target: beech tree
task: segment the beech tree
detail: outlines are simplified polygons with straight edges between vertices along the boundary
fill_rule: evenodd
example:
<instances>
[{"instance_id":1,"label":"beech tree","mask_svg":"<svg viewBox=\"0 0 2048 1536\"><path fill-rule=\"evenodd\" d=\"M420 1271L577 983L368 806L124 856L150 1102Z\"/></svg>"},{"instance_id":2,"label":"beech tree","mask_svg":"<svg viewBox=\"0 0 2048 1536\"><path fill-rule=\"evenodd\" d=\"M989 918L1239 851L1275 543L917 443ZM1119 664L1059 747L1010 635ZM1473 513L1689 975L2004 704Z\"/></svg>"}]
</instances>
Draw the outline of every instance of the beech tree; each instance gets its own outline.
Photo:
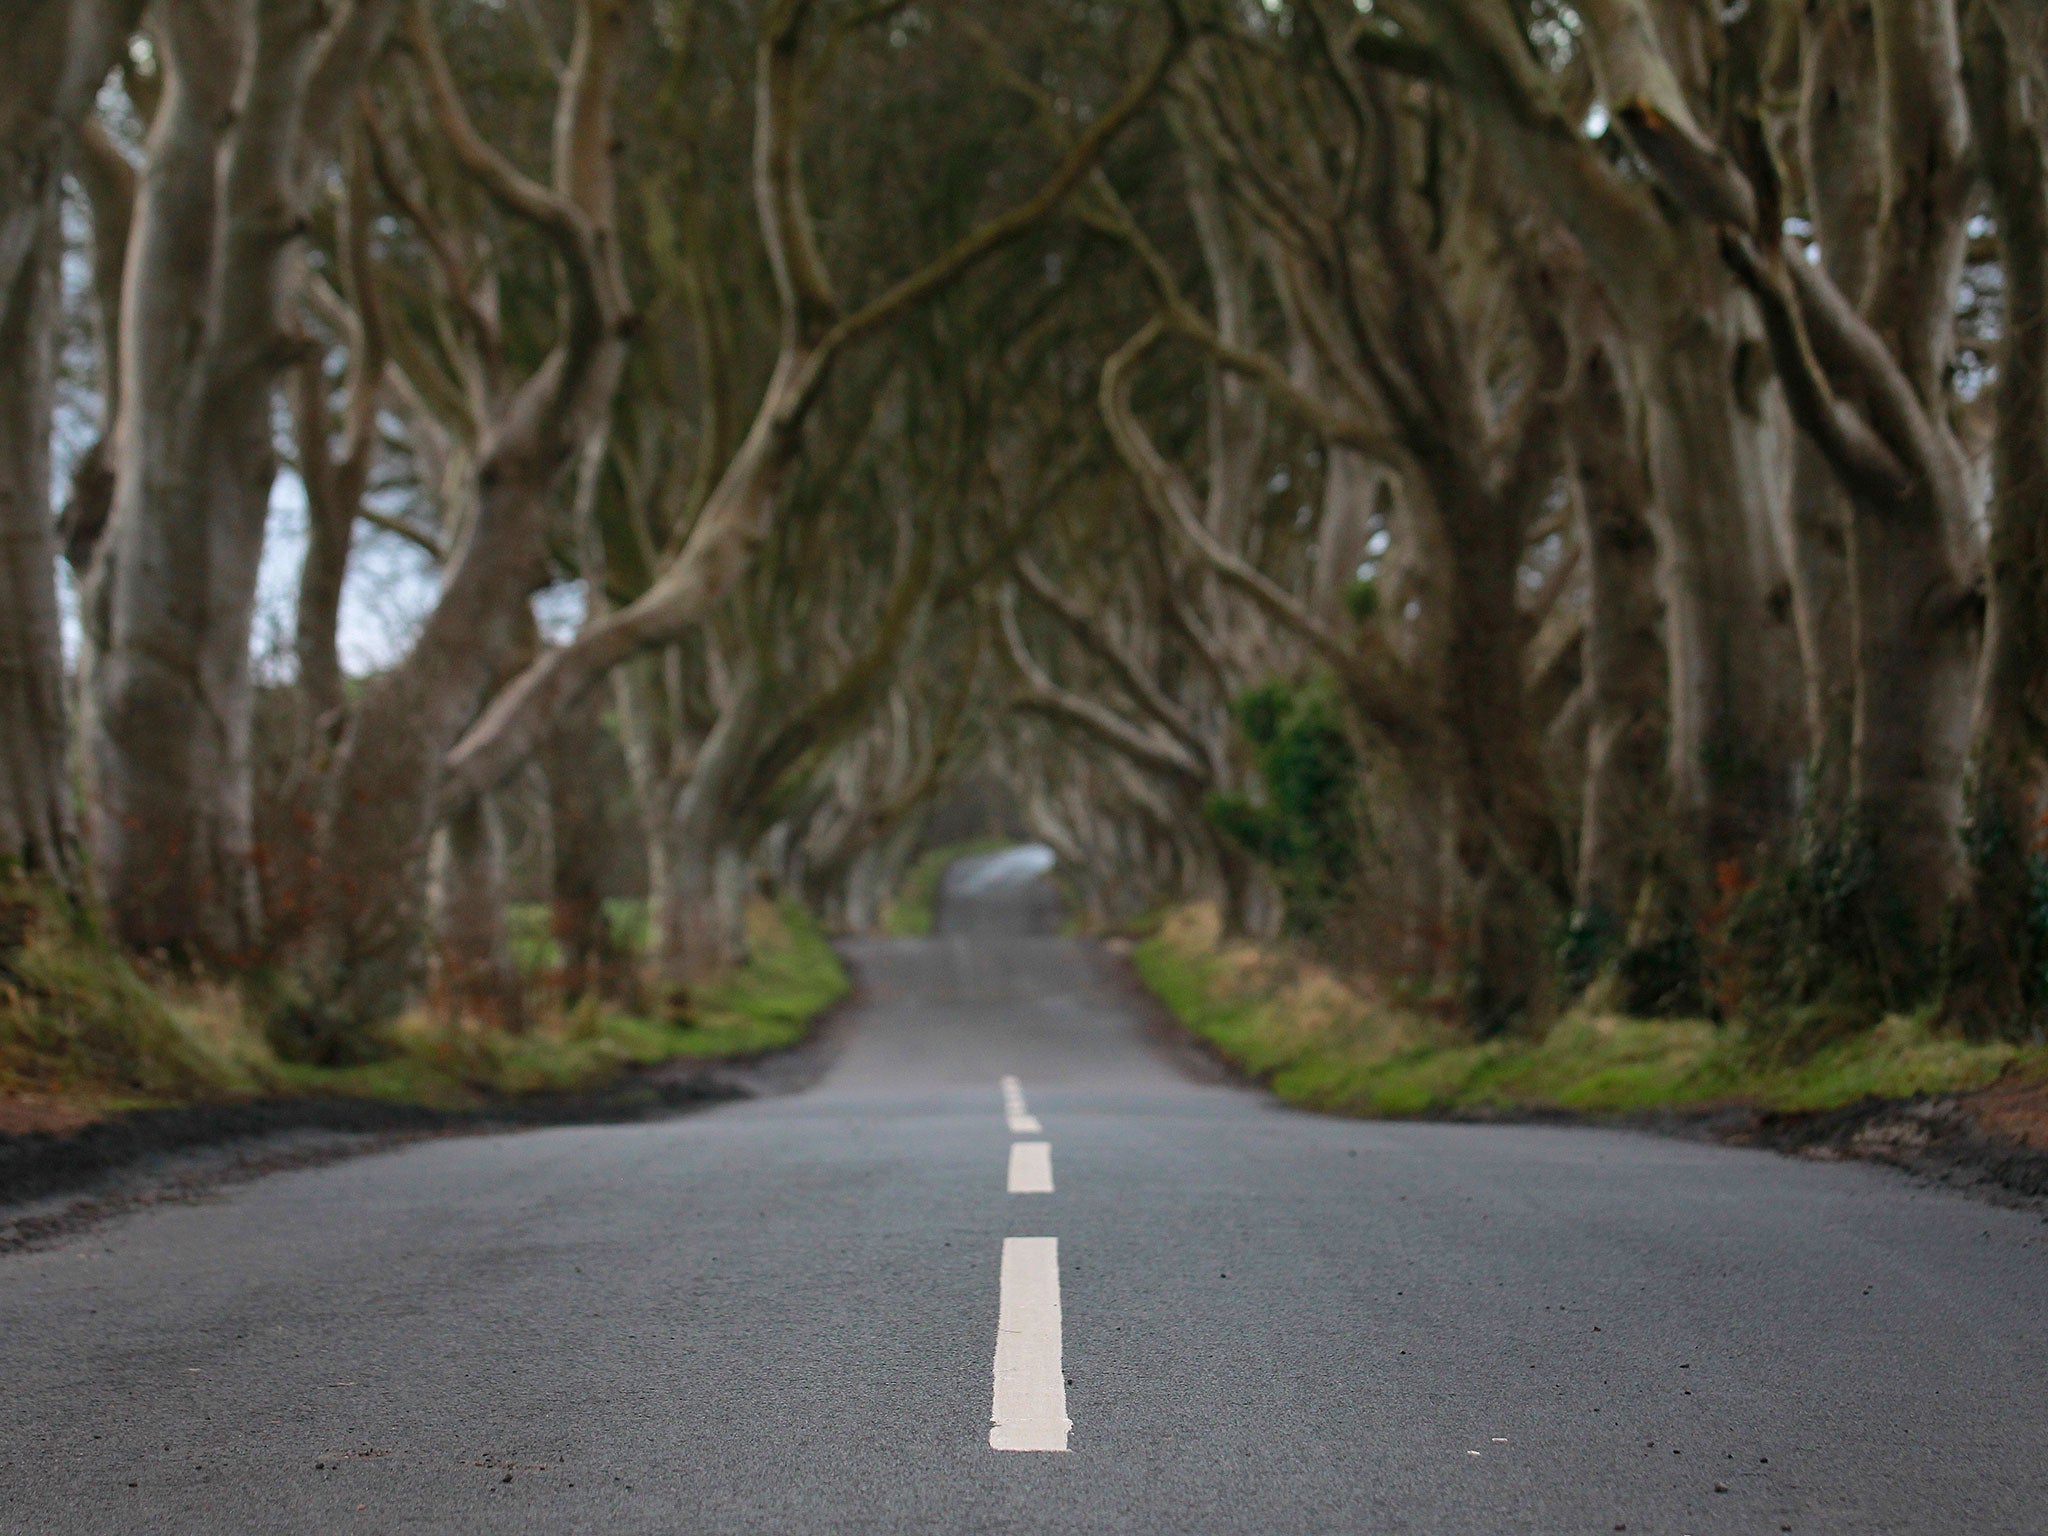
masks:
<instances>
[{"instance_id":1,"label":"beech tree","mask_svg":"<svg viewBox=\"0 0 2048 1536\"><path fill-rule=\"evenodd\" d=\"M62 182L82 123L98 86L127 40L138 6L91 0L40 0L12 18L0 45L0 593L0 859L23 871L48 878L73 897L81 894L75 815L69 792L50 489Z\"/></svg>"},{"instance_id":2,"label":"beech tree","mask_svg":"<svg viewBox=\"0 0 2048 1536\"><path fill-rule=\"evenodd\" d=\"M1227 928L1304 945L1479 1033L1538 1029L1576 998L1634 1013L1708 1013L1798 1035L1929 1003L1974 1033L2033 1029L2047 1004L2042 681L2048 19L2036 0L1804 0L1715 8L1668 0L1180 0L1107 8L1066 0L530 0L38 1L0 47L0 509L9 598L0 626L0 858L90 904L137 953L255 980L281 1050L330 1061L375 1053L382 1024L424 1000L468 1028L519 1029L539 1017L511 947L505 822L551 821L547 882L570 991L676 1010L744 956L746 903L768 889L869 926L950 806L973 802L1054 846L1089 920L1113 924L1170 899L1213 899ZM367 538L417 551L416 624L362 677L344 666ZM605 914L614 794L630 799L651 947L633 977ZM267 539L299 568L286 657L252 668L257 570ZM79 580L77 662L66 677L55 560ZM304 490L304 536L269 517L280 484Z\"/></svg>"},{"instance_id":3,"label":"beech tree","mask_svg":"<svg viewBox=\"0 0 2048 1536\"><path fill-rule=\"evenodd\" d=\"M96 875L117 928L131 944L224 964L252 958L262 941L251 801L249 632L255 582L276 466L272 429L273 392L295 344L293 299L310 195L397 6L390 0L333 6L305 4L162 4L150 11L149 46L162 74L128 244L119 337L119 416L114 433L112 503L85 597L94 656L87 702Z\"/></svg>"}]
</instances>

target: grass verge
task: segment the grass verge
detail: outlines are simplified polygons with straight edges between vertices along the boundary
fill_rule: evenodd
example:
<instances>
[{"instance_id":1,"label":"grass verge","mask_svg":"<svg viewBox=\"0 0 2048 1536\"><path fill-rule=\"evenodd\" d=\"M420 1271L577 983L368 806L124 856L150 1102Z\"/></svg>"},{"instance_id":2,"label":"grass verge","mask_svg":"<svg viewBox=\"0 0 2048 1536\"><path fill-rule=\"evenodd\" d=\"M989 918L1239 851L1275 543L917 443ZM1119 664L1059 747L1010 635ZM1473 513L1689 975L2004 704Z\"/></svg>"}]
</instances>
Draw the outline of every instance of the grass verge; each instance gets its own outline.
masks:
<instances>
[{"instance_id":1,"label":"grass verge","mask_svg":"<svg viewBox=\"0 0 2048 1536\"><path fill-rule=\"evenodd\" d=\"M19 1128L12 1121L41 1114L62 1122L136 1104L243 1095L264 1091L263 1048L253 1050L177 1010L80 914L34 881L0 875L0 1131Z\"/></svg>"},{"instance_id":2,"label":"grass verge","mask_svg":"<svg viewBox=\"0 0 2048 1536\"><path fill-rule=\"evenodd\" d=\"M277 1071L295 1091L345 1094L456 1108L507 1095L579 1092L601 1086L626 1070L681 1059L733 1059L784 1049L800 1043L817 1017L844 996L850 984L820 927L799 905L759 902L748 913L749 960L694 999L686 1019L672 1020L622 1012L592 1002L548 1012L520 1035L446 1024L421 1011L409 1015L392 1029L393 1055L381 1061L341 1069L281 1065Z\"/></svg>"},{"instance_id":3,"label":"grass verge","mask_svg":"<svg viewBox=\"0 0 2048 1536\"><path fill-rule=\"evenodd\" d=\"M1874 1031L1834 1042L1796 1061L1765 1055L1739 1027L1696 1020L1639 1020L1584 1013L1568 1014L1540 1038L1476 1042L1443 1024L1384 1006L1320 967L1294 957L1220 939L1213 907L1179 908L1134 950L1133 961L1142 980L1187 1027L1285 1101L1328 1112L1385 1117L1561 1111L1600 1115L1733 1106L1783 1112L1823 1111L1868 1100L1973 1092L1999 1082L2048 1077L2048 1048L1965 1041L1935 1032L1921 1019L1895 1015Z\"/></svg>"},{"instance_id":4,"label":"grass verge","mask_svg":"<svg viewBox=\"0 0 2048 1536\"><path fill-rule=\"evenodd\" d=\"M325 1068L282 1062L270 1051L256 1017L233 985L145 978L114 948L32 889L0 886L0 1133L72 1130L120 1111L272 1097L362 1098L446 1110L476 1109L513 1096L600 1092L629 1070L681 1059L733 1059L800 1044L819 1015L845 995L850 983L818 924L798 906L757 902L748 914L750 960L695 998L685 1018L650 1018L587 1001L572 1007L541 1005L534 1026L517 1035L443 1021L421 1009L392 1025L385 1058L352 1068ZM20 942L8 944L9 923L23 932Z\"/></svg>"}]
</instances>

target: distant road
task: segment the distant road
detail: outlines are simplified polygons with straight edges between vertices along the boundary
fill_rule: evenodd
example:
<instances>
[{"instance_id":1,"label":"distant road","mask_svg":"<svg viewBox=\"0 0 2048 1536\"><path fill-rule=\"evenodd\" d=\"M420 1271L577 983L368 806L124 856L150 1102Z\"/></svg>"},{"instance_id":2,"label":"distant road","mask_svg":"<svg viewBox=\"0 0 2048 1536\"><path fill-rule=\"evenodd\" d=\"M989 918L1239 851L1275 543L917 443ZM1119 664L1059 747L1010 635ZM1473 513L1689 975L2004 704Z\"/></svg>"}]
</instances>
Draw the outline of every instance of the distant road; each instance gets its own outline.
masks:
<instances>
[{"instance_id":1,"label":"distant road","mask_svg":"<svg viewBox=\"0 0 2048 1536\"><path fill-rule=\"evenodd\" d=\"M17 1532L1016 1533L1445 1533L2030 1533L2048 1528L2048 1225L1880 1172L1594 1130L1348 1122L1289 1112L1248 1091L1192 1082L1154 1048L1091 947L1043 935L1045 903L1013 881L946 895L942 937L852 944L866 996L822 1085L654 1124L450 1139L235 1187L201 1204L156 1208L0 1264L0 1531Z\"/></svg>"}]
</instances>

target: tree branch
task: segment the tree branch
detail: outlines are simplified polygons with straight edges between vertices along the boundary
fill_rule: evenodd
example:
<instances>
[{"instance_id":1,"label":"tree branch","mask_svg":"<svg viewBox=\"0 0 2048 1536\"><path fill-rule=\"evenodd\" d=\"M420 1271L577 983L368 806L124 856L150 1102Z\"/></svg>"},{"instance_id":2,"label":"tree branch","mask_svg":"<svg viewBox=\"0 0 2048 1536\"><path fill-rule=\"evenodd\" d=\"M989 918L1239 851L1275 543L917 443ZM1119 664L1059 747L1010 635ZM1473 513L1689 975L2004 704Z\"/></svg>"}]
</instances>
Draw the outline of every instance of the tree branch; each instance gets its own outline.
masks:
<instances>
[{"instance_id":1,"label":"tree branch","mask_svg":"<svg viewBox=\"0 0 2048 1536\"><path fill-rule=\"evenodd\" d=\"M1015 589L1006 585L998 599L1000 626L1009 656L1022 678L1024 690L1014 705L1072 723L1117 752L1153 772L1181 780L1199 791L1210 787L1211 781L1204 765L1177 742L1138 728L1099 702L1058 686L1031 654L1015 615Z\"/></svg>"}]
</instances>

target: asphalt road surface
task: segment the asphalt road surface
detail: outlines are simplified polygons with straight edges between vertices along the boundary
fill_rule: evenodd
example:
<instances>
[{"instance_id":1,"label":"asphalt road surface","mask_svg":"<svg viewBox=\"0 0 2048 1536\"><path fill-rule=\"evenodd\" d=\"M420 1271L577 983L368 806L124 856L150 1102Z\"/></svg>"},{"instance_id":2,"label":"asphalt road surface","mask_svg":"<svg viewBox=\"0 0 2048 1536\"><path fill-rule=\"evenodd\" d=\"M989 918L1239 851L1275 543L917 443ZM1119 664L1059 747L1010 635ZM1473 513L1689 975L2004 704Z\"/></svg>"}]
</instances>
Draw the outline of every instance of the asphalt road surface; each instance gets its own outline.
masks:
<instances>
[{"instance_id":1,"label":"asphalt road surface","mask_svg":"<svg viewBox=\"0 0 2048 1536\"><path fill-rule=\"evenodd\" d=\"M865 990L832 1071L813 1089L649 1124L445 1139L231 1188L204 1202L151 1209L0 1263L0 1527L10 1532L1180 1533L2043 1533L2048 1518L2048 1226L1879 1171L1588 1129L1343 1122L1285 1111L1252 1092L1193 1080L1153 1043L1095 950L1041 934L1048 905L1017 881L946 896L941 938L852 945ZM995 1450L1004 1437L1067 1450Z\"/></svg>"}]
</instances>

